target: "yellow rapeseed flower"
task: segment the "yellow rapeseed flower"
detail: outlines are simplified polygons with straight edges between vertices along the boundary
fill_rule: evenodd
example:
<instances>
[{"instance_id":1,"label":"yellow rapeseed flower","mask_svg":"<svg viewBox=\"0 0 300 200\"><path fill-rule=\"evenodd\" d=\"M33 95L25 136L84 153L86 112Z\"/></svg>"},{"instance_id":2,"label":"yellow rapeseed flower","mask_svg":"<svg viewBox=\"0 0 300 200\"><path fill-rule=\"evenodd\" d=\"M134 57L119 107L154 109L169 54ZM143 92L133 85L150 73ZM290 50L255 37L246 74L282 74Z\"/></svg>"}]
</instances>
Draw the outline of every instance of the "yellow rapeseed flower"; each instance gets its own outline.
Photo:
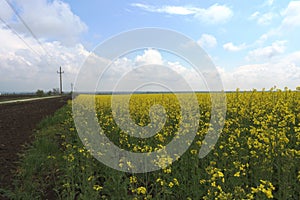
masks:
<instances>
[{"instance_id":1,"label":"yellow rapeseed flower","mask_svg":"<svg viewBox=\"0 0 300 200\"><path fill-rule=\"evenodd\" d=\"M130 179L130 183L137 183L137 178L135 176L131 176Z\"/></svg>"},{"instance_id":2,"label":"yellow rapeseed flower","mask_svg":"<svg viewBox=\"0 0 300 200\"><path fill-rule=\"evenodd\" d=\"M73 154L71 153L70 153L67 158L69 162L73 162L75 158Z\"/></svg>"},{"instance_id":3,"label":"yellow rapeseed flower","mask_svg":"<svg viewBox=\"0 0 300 200\"><path fill-rule=\"evenodd\" d=\"M198 153L197 150L193 149L189 151L191 152L190 153L194 155L196 155Z\"/></svg>"},{"instance_id":4,"label":"yellow rapeseed flower","mask_svg":"<svg viewBox=\"0 0 300 200\"><path fill-rule=\"evenodd\" d=\"M173 178L173 181L175 185L179 186L179 183L177 179L175 178Z\"/></svg>"},{"instance_id":5,"label":"yellow rapeseed flower","mask_svg":"<svg viewBox=\"0 0 300 200\"><path fill-rule=\"evenodd\" d=\"M102 190L104 188L101 186L96 184L96 185L93 186L93 189L96 191Z\"/></svg>"},{"instance_id":6,"label":"yellow rapeseed flower","mask_svg":"<svg viewBox=\"0 0 300 200\"><path fill-rule=\"evenodd\" d=\"M147 191L145 187L141 186L142 187L138 187L136 190L138 195L139 194L146 194Z\"/></svg>"},{"instance_id":7,"label":"yellow rapeseed flower","mask_svg":"<svg viewBox=\"0 0 300 200\"><path fill-rule=\"evenodd\" d=\"M93 180L94 176L89 176L87 180L89 181Z\"/></svg>"},{"instance_id":8,"label":"yellow rapeseed flower","mask_svg":"<svg viewBox=\"0 0 300 200\"><path fill-rule=\"evenodd\" d=\"M236 177L240 177L240 172L239 171L235 173L234 176Z\"/></svg>"},{"instance_id":9,"label":"yellow rapeseed flower","mask_svg":"<svg viewBox=\"0 0 300 200\"><path fill-rule=\"evenodd\" d=\"M170 167L168 168L163 169L164 173L169 174L170 174L172 170L171 169Z\"/></svg>"}]
</instances>

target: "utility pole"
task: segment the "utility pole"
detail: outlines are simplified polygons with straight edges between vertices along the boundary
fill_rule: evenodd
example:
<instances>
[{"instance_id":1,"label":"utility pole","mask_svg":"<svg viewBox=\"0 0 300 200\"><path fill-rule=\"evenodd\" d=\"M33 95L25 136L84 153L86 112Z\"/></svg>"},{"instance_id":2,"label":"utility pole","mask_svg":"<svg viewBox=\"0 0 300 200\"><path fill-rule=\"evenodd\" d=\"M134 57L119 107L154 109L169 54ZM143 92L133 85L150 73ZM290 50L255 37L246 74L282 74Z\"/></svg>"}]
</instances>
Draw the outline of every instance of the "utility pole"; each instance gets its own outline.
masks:
<instances>
[{"instance_id":1,"label":"utility pole","mask_svg":"<svg viewBox=\"0 0 300 200\"><path fill-rule=\"evenodd\" d=\"M62 94L62 75L64 72L65 71L61 71L61 65L59 71L56 72L60 75L60 94Z\"/></svg>"},{"instance_id":2,"label":"utility pole","mask_svg":"<svg viewBox=\"0 0 300 200\"><path fill-rule=\"evenodd\" d=\"M73 87L74 87L73 83L71 83L71 95L73 92Z\"/></svg>"}]
</instances>

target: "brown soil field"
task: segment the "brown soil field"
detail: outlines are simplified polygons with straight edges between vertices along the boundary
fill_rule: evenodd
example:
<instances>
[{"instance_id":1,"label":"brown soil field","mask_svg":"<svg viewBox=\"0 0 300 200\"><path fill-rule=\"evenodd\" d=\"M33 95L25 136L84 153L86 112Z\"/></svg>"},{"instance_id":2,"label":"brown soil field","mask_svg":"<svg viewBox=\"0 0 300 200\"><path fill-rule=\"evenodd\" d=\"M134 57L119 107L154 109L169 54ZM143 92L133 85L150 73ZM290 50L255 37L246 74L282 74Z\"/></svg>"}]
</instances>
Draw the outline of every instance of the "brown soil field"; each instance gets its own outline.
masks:
<instances>
[{"instance_id":1,"label":"brown soil field","mask_svg":"<svg viewBox=\"0 0 300 200\"><path fill-rule=\"evenodd\" d=\"M47 116L54 114L54 112L65 104L70 97L60 97L57 98L38 100L26 102L22 102L5 104L0 104L0 188L6 188L11 186L11 184L14 172L17 168L18 154L24 152L24 144L32 142L33 137L32 137L37 124L44 118ZM0 199L6 199L0 195Z\"/></svg>"}]
</instances>

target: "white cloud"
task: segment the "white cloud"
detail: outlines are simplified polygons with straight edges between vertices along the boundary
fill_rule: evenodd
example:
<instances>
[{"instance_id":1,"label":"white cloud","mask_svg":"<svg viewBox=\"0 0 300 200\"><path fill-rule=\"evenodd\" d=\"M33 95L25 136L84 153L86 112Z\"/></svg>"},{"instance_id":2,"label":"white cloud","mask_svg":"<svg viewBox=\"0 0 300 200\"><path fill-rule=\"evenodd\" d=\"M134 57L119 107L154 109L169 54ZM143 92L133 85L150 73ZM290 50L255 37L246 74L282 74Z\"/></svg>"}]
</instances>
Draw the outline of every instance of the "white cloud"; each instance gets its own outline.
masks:
<instances>
[{"instance_id":1,"label":"white cloud","mask_svg":"<svg viewBox=\"0 0 300 200\"><path fill-rule=\"evenodd\" d=\"M166 13L166 14L175 15L191 15L203 22L209 24L213 24L224 23L228 21L233 15L233 12L228 6L224 5L215 4L205 9L205 8L194 7L190 6L167 6L157 7L145 4L137 3L133 3L135 4L131 4L131 6L140 8L149 12Z\"/></svg>"},{"instance_id":2,"label":"white cloud","mask_svg":"<svg viewBox=\"0 0 300 200\"><path fill-rule=\"evenodd\" d=\"M40 1L30 0L26 1L20 0L16 0L14 5L19 12L19 14L28 26L32 31L38 38L63 41L62 42L69 45L74 44L78 41L80 34L87 31L87 25L81 21L79 17L72 12L70 6L60 0L55 0L52 2L45 0L38 0ZM10 23L18 32L22 32L28 36L31 36L30 32L29 32L20 20L16 22L12 19Z\"/></svg>"},{"instance_id":3,"label":"white cloud","mask_svg":"<svg viewBox=\"0 0 300 200\"><path fill-rule=\"evenodd\" d=\"M249 19L253 20L251 19L255 19L261 14L259 13L261 12L257 11L252 14L251 15L249 18Z\"/></svg>"},{"instance_id":4,"label":"white cloud","mask_svg":"<svg viewBox=\"0 0 300 200\"><path fill-rule=\"evenodd\" d=\"M223 68L218 68L222 78L225 90L234 90L237 88L244 90L249 90L254 88L259 90L263 88L269 89L275 85L279 88L284 89L282 88L287 87L291 89L295 89L299 85L300 75L300 60L299 58L300 52L295 53L297 54L289 55L281 59L276 60L269 62L259 64L245 65L239 67L231 71L227 71Z\"/></svg>"},{"instance_id":5,"label":"white cloud","mask_svg":"<svg viewBox=\"0 0 300 200\"><path fill-rule=\"evenodd\" d=\"M270 38L274 36L281 36L287 33L300 26L300 1L291 1L285 9L280 13L282 18L281 24L277 27L271 29L267 32L262 35L256 42L256 43L261 44L263 43Z\"/></svg>"},{"instance_id":6,"label":"white cloud","mask_svg":"<svg viewBox=\"0 0 300 200\"><path fill-rule=\"evenodd\" d=\"M208 48L213 48L217 46L217 40L213 35L207 34L202 34L200 38L197 42L201 47Z\"/></svg>"},{"instance_id":7,"label":"white cloud","mask_svg":"<svg viewBox=\"0 0 300 200\"><path fill-rule=\"evenodd\" d=\"M159 51L152 49L147 49L149 50L145 50L143 55L138 55L135 60L136 64L138 65L142 65L153 64L162 65L163 63L163 59Z\"/></svg>"},{"instance_id":8,"label":"white cloud","mask_svg":"<svg viewBox=\"0 0 300 200\"><path fill-rule=\"evenodd\" d=\"M265 88L269 89L275 85L279 88L289 87L291 89L295 89L295 87L299 85L300 75L300 51L280 58L275 58L268 62L257 64L253 64L243 65L231 71L228 71L222 68L218 67L218 71L222 79L224 88L226 90L235 90L236 88L240 88L244 90L250 90L254 88L259 89ZM199 76L195 70L184 67L179 63L169 62L164 64L174 70L188 82L194 90L208 89L203 85L203 77ZM179 84L172 80L169 76L170 84ZM168 74L160 74L164 77L168 80ZM154 76L155 76L155 72L152 72Z\"/></svg>"},{"instance_id":9,"label":"white cloud","mask_svg":"<svg viewBox=\"0 0 300 200\"><path fill-rule=\"evenodd\" d=\"M185 90L189 89L198 90L207 90L203 76L199 75L194 69L183 65L179 62L171 62L163 59L163 66L154 66L148 65L140 68L136 63L137 57L130 59L125 57L117 60L112 67L108 70L103 79L106 84L102 85L101 89L112 90L118 81L120 80L119 84L117 87L118 91L133 91L128 88L136 89L146 83L156 83L161 86L166 86L165 88L152 85L148 87L140 87L141 90L147 89L154 90L164 90L167 88L175 90ZM238 88L243 90L260 89L264 88L269 89L275 85L279 88L283 88L286 86L292 89L299 85L300 75L300 51L280 58L277 58L265 63L243 65L236 68L231 71L228 71L220 67L217 68L223 83L224 89L228 91ZM189 83L190 88L182 83ZM146 51L140 57L145 57ZM160 52L152 49L151 51L155 51L159 54ZM150 55L155 55L153 54L148 54L150 60Z\"/></svg>"},{"instance_id":10,"label":"white cloud","mask_svg":"<svg viewBox=\"0 0 300 200\"><path fill-rule=\"evenodd\" d=\"M253 50L248 53L247 60L253 61L252 60L256 61L263 60L268 60L276 56L285 52L287 41L283 40L285 41L276 41L274 42L269 46L264 47Z\"/></svg>"},{"instance_id":11,"label":"white cloud","mask_svg":"<svg viewBox=\"0 0 300 200\"><path fill-rule=\"evenodd\" d=\"M58 77L56 72L60 64L65 72L63 76L65 88L68 90L71 88L67 86L74 81L74 79L82 63L89 53L81 44L74 45L69 47L64 46L59 42L44 42L43 46L48 52L42 51L40 46L32 37L23 37L23 40L32 48L29 48L13 33L9 30L5 29L0 29L0 41L1 45L0 50L0 91L34 91L38 89L44 89L46 90L58 87Z\"/></svg>"},{"instance_id":12,"label":"white cloud","mask_svg":"<svg viewBox=\"0 0 300 200\"><path fill-rule=\"evenodd\" d=\"M97 89L100 90L106 90L131 91L140 87L141 90L155 90L164 91L168 90L173 91L200 90L205 90L206 88L205 83L195 69L190 66L184 66L181 61L170 61L168 56L164 57L161 52L155 49L148 49L130 59L127 55L116 60L104 73L102 77L101 83Z\"/></svg>"},{"instance_id":13,"label":"white cloud","mask_svg":"<svg viewBox=\"0 0 300 200\"><path fill-rule=\"evenodd\" d=\"M197 9L192 8L188 8L177 6L166 6L166 7L156 10L163 13L164 12L170 14L184 15L195 14L196 10Z\"/></svg>"},{"instance_id":14,"label":"white cloud","mask_svg":"<svg viewBox=\"0 0 300 200\"><path fill-rule=\"evenodd\" d=\"M228 7L223 5L214 4L207 9L199 9L195 16L199 19L205 23L213 23L211 24L223 23L227 22L233 15L233 11Z\"/></svg>"},{"instance_id":15,"label":"white cloud","mask_svg":"<svg viewBox=\"0 0 300 200\"><path fill-rule=\"evenodd\" d=\"M164 13L168 14L185 15L194 15L197 11L198 8L194 7L190 7L176 6L169 6L157 7L145 4L137 3L132 3L131 6L140 8L147 11L152 12Z\"/></svg>"},{"instance_id":16,"label":"white cloud","mask_svg":"<svg viewBox=\"0 0 300 200\"><path fill-rule=\"evenodd\" d=\"M246 44L235 45L231 42L224 44L223 47L225 50L230 51L240 51L246 48Z\"/></svg>"},{"instance_id":17,"label":"white cloud","mask_svg":"<svg viewBox=\"0 0 300 200\"><path fill-rule=\"evenodd\" d=\"M43 50L39 43L32 37L19 33L19 35L23 40L23 41L12 31L6 27L0 27L0 45L1 43L0 52L0 91L20 92L29 91L34 91L38 89L42 89L47 90L58 87L58 76L56 72L60 64L65 72L63 76L65 89L70 90L70 83L74 81L76 74L85 58L89 55L89 52L80 44L70 46L66 46L57 41L52 41L46 42L40 39Z\"/></svg>"},{"instance_id":18,"label":"white cloud","mask_svg":"<svg viewBox=\"0 0 300 200\"><path fill-rule=\"evenodd\" d=\"M81 33L87 29L86 25L71 10L69 5L59 0L50 1L44 0L35 1L33 0L24 1L20 0L15 0L13 4L18 13L38 38L39 42L31 35L9 6L5 1L0 1L0 16L13 30L0 22L0 81L0 91L20 92L29 91L34 91L38 89L42 89L47 90L58 87L58 79L57 70L61 65L65 72L63 76L65 90L70 90L70 83L74 81L76 75L81 65L89 53L81 44L77 42Z\"/></svg>"},{"instance_id":19,"label":"white cloud","mask_svg":"<svg viewBox=\"0 0 300 200\"><path fill-rule=\"evenodd\" d=\"M281 30L290 29L295 27L300 26L300 1L290 1L286 9L281 13L284 18L282 22L281 29Z\"/></svg>"},{"instance_id":20,"label":"white cloud","mask_svg":"<svg viewBox=\"0 0 300 200\"><path fill-rule=\"evenodd\" d=\"M249 18L251 20L256 20L256 22L260 25L269 25L277 15L275 13L271 12L269 12L262 14L259 12L257 11L253 13Z\"/></svg>"},{"instance_id":21,"label":"white cloud","mask_svg":"<svg viewBox=\"0 0 300 200\"><path fill-rule=\"evenodd\" d=\"M258 19L257 23L258 21L258 24L263 25L267 25L271 24L272 21L276 15L274 13L270 12L264 14Z\"/></svg>"}]
</instances>

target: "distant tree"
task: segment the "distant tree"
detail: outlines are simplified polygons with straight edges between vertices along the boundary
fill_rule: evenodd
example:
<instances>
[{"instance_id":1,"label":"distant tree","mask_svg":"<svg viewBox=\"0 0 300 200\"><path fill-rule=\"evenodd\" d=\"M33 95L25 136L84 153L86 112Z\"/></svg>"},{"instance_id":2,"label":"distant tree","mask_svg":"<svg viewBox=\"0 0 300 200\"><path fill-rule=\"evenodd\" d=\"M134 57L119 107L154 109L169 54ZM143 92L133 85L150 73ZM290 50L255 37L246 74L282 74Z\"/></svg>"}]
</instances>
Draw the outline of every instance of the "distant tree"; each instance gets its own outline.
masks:
<instances>
[{"instance_id":1,"label":"distant tree","mask_svg":"<svg viewBox=\"0 0 300 200\"><path fill-rule=\"evenodd\" d=\"M53 88L52 92L54 96L55 95L59 95L60 93L59 88Z\"/></svg>"},{"instance_id":2,"label":"distant tree","mask_svg":"<svg viewBox=\"0 0 300 200\"><path fill-rule=\"evenodd\" d=\"M297 89L295 90L300 92L300 86L297 86L296 88Z\"/></svg>"},{"instance_id":3,"label":"distant tree","mask_svg":"<svg viewBox=\"0 0 300 200\"><path fill-rule=\"evenodd\" d=\"M288 91L288 87L286 87L288 86L284 87L284 91Z\"/></svg>"},{"instance_id":4,"label":"distant tree","mask_svg":"<svg viewBox=\"0 0 300 200\"><path fill-rule=\"evenodd\" d=\"M39 90L39 88L36 92L36 95L40 97L44 96L45 94L43 90Z\"/></svg>"},{"instance_id":5,"label":"distant tree","mask_svg":"<svg viewBox=\"0 0 300 200\"><path fill-rule=\"evenodd\" d=\"M52 91L50 89L47 93L48 96L51 96L52 95Z\"/></svg>"}]
</instances>

